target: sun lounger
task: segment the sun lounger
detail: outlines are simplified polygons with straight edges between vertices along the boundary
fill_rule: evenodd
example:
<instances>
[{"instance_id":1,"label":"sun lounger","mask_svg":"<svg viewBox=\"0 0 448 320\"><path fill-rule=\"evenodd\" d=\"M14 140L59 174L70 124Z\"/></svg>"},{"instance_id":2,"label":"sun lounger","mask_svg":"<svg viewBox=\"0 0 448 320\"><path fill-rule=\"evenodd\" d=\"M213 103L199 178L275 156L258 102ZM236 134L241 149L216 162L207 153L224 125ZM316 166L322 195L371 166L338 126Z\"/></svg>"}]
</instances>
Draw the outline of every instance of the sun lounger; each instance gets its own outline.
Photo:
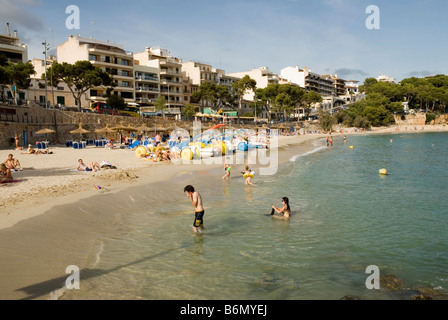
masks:
<instances>
[{"instance_id":1,"label":"sun lounger","mask_svg":"<svg viewBox=\"0 0 448 320\"><path fill-rule=\"evenodd\" d=\"M133 149L138 147L139 145L140 147L141 141L137 140L135 141L130 145L126 148L129 149Z\"/></svg>"}]
</instances>

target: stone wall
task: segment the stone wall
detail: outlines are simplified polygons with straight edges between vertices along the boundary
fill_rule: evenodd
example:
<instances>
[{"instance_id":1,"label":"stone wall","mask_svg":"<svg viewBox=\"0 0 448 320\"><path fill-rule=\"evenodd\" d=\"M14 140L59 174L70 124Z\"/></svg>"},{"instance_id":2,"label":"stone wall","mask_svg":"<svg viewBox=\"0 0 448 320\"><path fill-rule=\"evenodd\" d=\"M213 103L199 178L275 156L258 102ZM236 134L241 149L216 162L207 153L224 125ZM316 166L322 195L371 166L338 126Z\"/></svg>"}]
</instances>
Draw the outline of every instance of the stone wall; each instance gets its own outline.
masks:
<instances>
[{"instance_id":1,"label":"stone wall","mask_svg":"<svg viewBox=\"0 0 448 320\"><path fill-rule=\"evenodd\" d=\"M95 133L95 129L103 129L107 124L110 128L121 125L138 127L144 124L151 128L160 127L169 128L178 127L187 129L191 127L191 123L172 120L164 120L160 118L140 118L121 116L103 115L91 113L85 113L65 111L48 109L44 109L37 105L31 103L27 106L8 106L0 105L0 149L4 149L15 148L15 144L14 135L18 134L21 146L28 144L36 145L37 141L50 141L53 145L58 144L65 144L67 140L80 140L81 135L77 134L71 134L70 131L77 129L81 123L83 128L92 133L82 135L82 139L98 139L103 137L109 139L114 139L119 140L120 135L116 133L105 135ZM36 132L44 128L48 128L57 131L53 134L41 135L36 135ZM128 135L130 132L123 132L123 135Z\"/></svg>"}]
</instances>

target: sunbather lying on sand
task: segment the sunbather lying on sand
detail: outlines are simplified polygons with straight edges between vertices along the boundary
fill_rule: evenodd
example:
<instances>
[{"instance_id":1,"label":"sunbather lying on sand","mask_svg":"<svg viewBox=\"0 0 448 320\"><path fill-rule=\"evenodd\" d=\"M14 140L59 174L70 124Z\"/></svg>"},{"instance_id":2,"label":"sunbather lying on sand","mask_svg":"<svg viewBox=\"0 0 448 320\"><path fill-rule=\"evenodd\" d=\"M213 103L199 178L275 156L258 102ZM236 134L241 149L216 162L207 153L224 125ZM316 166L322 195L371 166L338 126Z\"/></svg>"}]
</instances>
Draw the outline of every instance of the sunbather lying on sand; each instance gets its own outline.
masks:
<instances>
[{"instance_id":1,"label":"sunbather lying on sand","mask_svg":"<svg viewBox=\"0 0 448 320\"><path fill-rule=\"evenodd\" d=\"M96 162L91 162L87 167L84 163L82 159L79 159L78 161L78 165L77 170L80 171L89 171L87 172L96 171L101 171L101 169L100 165Z\"/></svg>"}]
</instances>

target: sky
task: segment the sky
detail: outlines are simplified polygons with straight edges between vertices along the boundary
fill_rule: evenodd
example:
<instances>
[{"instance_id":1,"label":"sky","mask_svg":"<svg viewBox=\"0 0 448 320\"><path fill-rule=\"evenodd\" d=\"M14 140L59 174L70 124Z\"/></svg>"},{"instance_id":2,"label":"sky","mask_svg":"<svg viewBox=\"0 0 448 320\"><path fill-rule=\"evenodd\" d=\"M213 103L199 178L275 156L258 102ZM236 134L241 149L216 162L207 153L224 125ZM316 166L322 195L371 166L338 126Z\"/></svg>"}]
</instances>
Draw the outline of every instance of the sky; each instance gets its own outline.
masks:
<instances>
[{"instance_id":1,"label":"sky","mask_svg":"<svg viewBox=\"0 0 448 320\"><path fill-rule=\"evenodd\" d=\"M69 35L80 35L84 37L121 44L125 50L132 52L144 51L147 46L167 48L172 55L186 62L191 60L207 63L228 73L247 71L261 67L268 67L270 71L279 74L281 69L290 66L306 67L319 74L335 74L346 80L357 80L363 83L366 78L385 74L399 81L405 78L442 74L448 74L448 0L247 0L243 1L227 0L157 0L133 0L127 1L105 0L0 0L0 34L6 34L6 23L10 22L10 32L17 30L20 40L28 45L29 59L44 58L42 41L50 43L50 52L56 55L56 47L66 41ZM79 29L67 29L67 19L73 25L73 10L66 13L67 7L75 5L79 10ZM370 5L376 6L375 11L367 10Z\"/></svg>"}]
</instances>

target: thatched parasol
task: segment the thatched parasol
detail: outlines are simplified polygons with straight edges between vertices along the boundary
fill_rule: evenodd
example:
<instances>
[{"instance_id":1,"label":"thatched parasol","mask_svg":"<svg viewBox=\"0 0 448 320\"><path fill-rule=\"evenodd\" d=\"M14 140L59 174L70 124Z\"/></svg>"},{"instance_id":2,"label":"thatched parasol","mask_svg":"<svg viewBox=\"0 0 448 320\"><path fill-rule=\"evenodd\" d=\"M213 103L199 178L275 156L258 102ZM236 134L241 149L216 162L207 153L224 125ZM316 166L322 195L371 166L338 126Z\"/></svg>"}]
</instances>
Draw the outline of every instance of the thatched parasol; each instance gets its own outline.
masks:
<instances>
[{"instance_id":1,"label":"thatched parasol","mask_svg":"<svg viewBox=\"0 0 448 320\"><path fill-rule=\"evenodd\" d=\"M37 131L36 134L37 135L51 134L56 132L56 131L51 129L45 128L44 129Z\"/></svg>"},{"instance_id":2,"label":"thatched parasol","mask_svg":"<svg viewBox=\"0 0 448 320\"><path fill-rule=\"evenodd\" d=\"M70 131L71 134L86 134L91 132L87 130L82 127L82 123L80 123L78 129Z\"/></svg>"},{"instance_id":3,"label":"thatched parasol","mask_svg":"<svg viewBox=\"0 0 448 320\"><path fill-rule=\"evenodd\" d=\"M109 127L109 124L106 124L106 127L101 129L97 129L96 128L95 133L107 134L113 133L117 132L113 129Z\"/></svg>"},{"instance_id":4,"label":"thatched parasol","mask_svg":"<svg viewBox=\"0 0 448 320\"><path fill-rule=\"evenodd\" d=\"M82 134L86 134L91 132L87 130L82 127L82 123L79 123L79 125L78 129L70 131L71 134L80 134L80 139L82 138Z\"/></svg>"},{"instance_id":5,"label":"thatched parasol","mask_svg":"<svg viewBox=\"0 0 448 320\"><path fill-rule=\"evenodd\" d=\"M142 126L135 128L140 132L146 132L144 133L152 131L152 128L149 127L145 124L141 125Z\"/></svg>"}]
</instances>

